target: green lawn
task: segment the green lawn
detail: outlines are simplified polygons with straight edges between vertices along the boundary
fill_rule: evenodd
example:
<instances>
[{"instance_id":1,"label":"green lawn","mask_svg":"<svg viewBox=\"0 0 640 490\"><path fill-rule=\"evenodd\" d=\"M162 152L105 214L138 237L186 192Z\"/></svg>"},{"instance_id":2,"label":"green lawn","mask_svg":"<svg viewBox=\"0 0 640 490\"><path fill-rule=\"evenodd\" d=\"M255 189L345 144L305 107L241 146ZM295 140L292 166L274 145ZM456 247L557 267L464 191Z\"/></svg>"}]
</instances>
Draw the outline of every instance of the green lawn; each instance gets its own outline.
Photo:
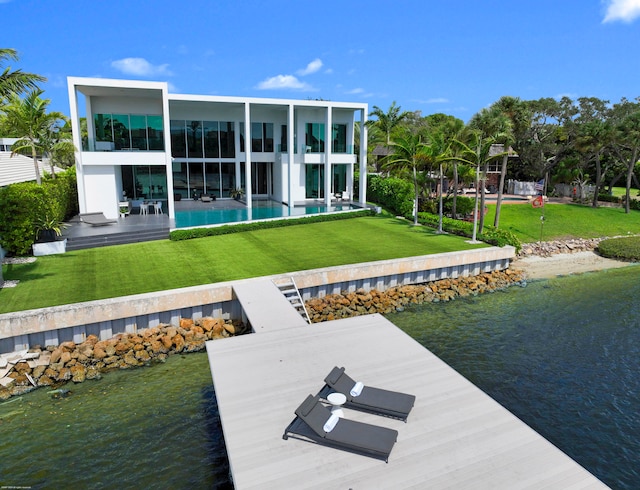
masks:
<instances>
[{"instance_id":1,"label":"green lawn","mask_svg":"<svg viewBox=\"0 0 640 490\"><path fill-rule=\"evenodd\" d=\"M448 235L438 235L422 227L413 227L407 221L378 216L285 227L174 242L168 240L98 248L39 258L35 263L4 266L4 279L20 280L18 287L0 289L0 313L148 292L331 266L463 250L485 245L469 245L464 238Z\"/></svg>"},{"instance_id":2,"label":"green lawn","mask_svg":"<svg viewBox=\"0 0 640 490\"><path fill-rule=\"evenodd\" d=\"M612 194L615 196L620 197L624 197L626 194L626 188L624 187L613 187L612 190ZM636 197L640 194L639 193L638 189L636 189L632 187L631 189L630 187L630 193L631 197Z\"/></svg>"},{"instance_id":3,"label":"green lawn","mask_svg":"<svg viewBox=\"0 0 640 490\"><path fill-rule=\"evenodd\" d=\"M540 241L542 229L542 241L571 238L591 238L609 236L618 236L630 234L640 234L640 211L633 211L629 214L625 214L623 209L619 208L605 207L594 208L587 206L568 204L548 204L542 209L536 209L528 204L506 204L501 207L500 228L509 230L516 234L523 243ZM495 216L495 205L490 205L486 223L492 224ZM542 227L540 218L543 213L545 218Z\"/></svg>"}]
</instances>

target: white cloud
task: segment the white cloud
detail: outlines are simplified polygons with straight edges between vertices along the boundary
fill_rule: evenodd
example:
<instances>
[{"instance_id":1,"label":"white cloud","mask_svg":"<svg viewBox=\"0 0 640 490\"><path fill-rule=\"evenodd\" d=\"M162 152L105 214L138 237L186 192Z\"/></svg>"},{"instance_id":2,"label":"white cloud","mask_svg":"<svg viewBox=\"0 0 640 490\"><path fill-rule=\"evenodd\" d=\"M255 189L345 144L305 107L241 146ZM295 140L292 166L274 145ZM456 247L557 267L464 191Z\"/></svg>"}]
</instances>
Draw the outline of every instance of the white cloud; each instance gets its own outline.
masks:
<instances>
[{"instance_id":1,"label":"white cloud","mask_svg":"<svg viewBox=\"0 0 640 490\"><path fill-rule=\"evenodd\" d=\"M125 74L137 76L149 76L164 75L169 76L173 74L168 69L169 64L153 65L143 58L123 58L123 59L112 61L111 66Z\"/></svg>"},{"instance_id":2,"label":"white cloud","mask_svg":"<svg viewBox=\"0 0 640 490\"><path fill-rule=\"evenodd\" d=\"M618 21L631 22L640 16L640 0L606 0L607 7L603 23Z\"/></svg>"},{"instance_id":3,"label":"white cloud","mask_svg":"<svg viewBox=\"0 0 640 490\"><path fill-rule=\"evenodd\" d=\"M449 103L449 100L445 98L441 97L435 97L437 98L432 98L421 101L421 103L428 104L436 104Z\"/></svg>"},{"instance_id":4,"label":"white cloud","mask_svg":"<svg viewBox=\"0 0 640 490\"><path fill-rule=\"evenodd\" d=\"M364 92L364 89L360 88L355 88L346 92L348 94L360 94Z\"/></svg>"},{"instance_id":5,"label":"white cloud","mask_svg":"<svg viewBox=\"0 0 640 490\"><path fill-rule=\"evenodd\" d=\"M317 72L323 65L322 61L318 58L317 58L312 61L303 69L298 70L296 73L300 76L304 76Z\"/></svg>"},{"instance_id":6,"label":"white cloud","mask_svg":"<svg viewBox=\"0 0 640 490\"><path fill-rule=\"evenodd\" d=\"M292 75L278 75L267 79L259 83L255 88L262 90L287 89L306 91L314 90L309 84L302 82Z\"/></svg>"}]
</instances>

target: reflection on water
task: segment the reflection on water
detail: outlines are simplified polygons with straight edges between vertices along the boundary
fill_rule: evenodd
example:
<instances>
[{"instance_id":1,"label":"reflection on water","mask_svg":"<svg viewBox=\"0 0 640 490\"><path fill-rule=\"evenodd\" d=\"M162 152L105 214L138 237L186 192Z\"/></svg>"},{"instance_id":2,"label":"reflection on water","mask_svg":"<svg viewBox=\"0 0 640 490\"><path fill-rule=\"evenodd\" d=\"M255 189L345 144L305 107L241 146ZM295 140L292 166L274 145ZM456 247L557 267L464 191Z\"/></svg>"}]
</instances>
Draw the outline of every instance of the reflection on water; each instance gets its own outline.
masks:
<instances>
[{"instance_id":1,"label":"reflection on water","mask_svg":"<svg viewBox=\"0 0 640 490\"><path fill-rule=\"evenodd\" d=\"M229 470L206 352L172 357L164 364L152 367L109 373L100 380L65 386L73 392L66 398L54 399L47 389L40 389L17 399L0 404L0 486L10 485L45 489L54 488L113 489L144 488L233 488L228 479Z\"/></svg>"},{"instance_id":2,"label":"reflection on water","mask_svg":"<svg viewBox=\"0 0 640 490\"><path fill-rule=\"evenodd\" d=\"M640 488L640 366L640 310L636 307L640 292L637 266L623 269L530 283L526 288L512 288L507 291L442 304L414 307L402 313L389 315L389 319L613 488L635 489Z\"/></svg>"}]
</instances>

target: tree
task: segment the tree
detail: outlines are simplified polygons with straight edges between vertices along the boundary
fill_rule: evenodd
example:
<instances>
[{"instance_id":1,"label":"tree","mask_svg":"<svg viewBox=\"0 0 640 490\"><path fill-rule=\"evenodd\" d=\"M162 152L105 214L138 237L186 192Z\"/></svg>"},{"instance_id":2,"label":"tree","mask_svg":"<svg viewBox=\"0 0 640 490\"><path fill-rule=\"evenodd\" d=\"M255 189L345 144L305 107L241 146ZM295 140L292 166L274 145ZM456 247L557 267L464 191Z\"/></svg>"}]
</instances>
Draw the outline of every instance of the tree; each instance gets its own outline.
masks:
<instances>
[{"instance_id":1,"label":"tree","mask_svg":"<svg viewBox=\"0 0 640 490\"><path fill-rule=\"evenodd\" d=\"M407 171L411 172L414 189L414 207L413 211L414 221L414 225L418 225L418 210L419 190L417 174L419 169L424 165L425 161L429 156L430 149L422 140L422 136L413 132L406 128L395 133L390 145L393 153L388 156L385 163L385 167L396 173L403 173Z\"/></svg>"},{"instance_id":2,"label":"tree","mask_svg":"<svg viewBox=\"0 0 640 490\"><path fill-rule=\"evenodd\" d=\"M2 72L0 75L0 105L2 105L4 100L8 98L10 94L21 94L37 88L37 83L46 81L46 78L39 75L22 72L20 69L12 71L10 66L4 67L7 61L12 60L17 61L19 58L16 50L8 48L0 48L0 68Z\"/></svg>"},{"instance_id":3,"label":"tree","mask_svg":"<svg viewBox=\"0 0 640 490\"><path fill-rule=\"evenodd\" d=\"M467 142L460 140L455 140L454 145L458 150L447 160L456 160L461 163L474 167L476 172L475 185L476 190L475 197L473 219L473 228L472 241L476 241L476 235L478 227L478 203L480 195L479 191L480 183L480 168L484 167L492 160L502 157L502 153L496 153L491 151L492 144L495 144L496 138L492 136L486 136L482 130L469 128L467 134ZM479 233L482 233L483 219L480 223ZM482 214L484 217L484 203L482 203Z\"/></svg>"},{"instance_id":4,"label":"tree","mask_svg":"<svg viewBox=\"0 0 640 490\"><path fill-rule=\"evenodd\" d=\"M494 105L487 109L483 109L471 118L469 123L469 127L479 132L479 141L491 141L487 155L482 155L482 160L477 161L478 168L482 168L482 174L483 178L479 190L476 186L476 194L480 193L480 207L481 211L480 216L479 231L482 232L484 225L484 216L486 189L486 178L488 170L488 163L502 156L506 174L506 165L505 161L508 156L508 150L509 146L514 140L511 120L502 110L500 107ZM502 151L493 146L494 144L502 145Z\"/></svg>"},{"instance_id":5,"label":"tree","mask_svg":"<svg viewBox=\"0 0 640 490\"><path fill-rule=\"evenodd\" d=\"M613 150L619 161L626 163L626 179L625 212L630 213L630 190L631 184L634 174L635 167L640 157L640 98L636 99L637 103L631 102L623 98L620 103L614 105L612 109L612 117L614 124Z\"/></svg>"},{"instance_id":6,"label":"tree","mask_svg":"<svg viewBox=\"0 0 640 490\"><path fill-rule=\"evenodd\" d=\"M12 155L23 152L30 152L33 159L37 184L41 184L41 177L37 157L38 153L45 154L53 150L53 143L51 143L50 135L55 129L59 122L65 120L65 116L58 112L47 113L46 108L51 100L39 98L43 90L36 90L31 92L23 99L14 93L9 95L9 103L4 109L8 122L14 129L19 140L12 145Z\"/></svg>"},{"instance_id":7,"label":"tree","mask_svg":"<svg viewBox=\"0 0 640 490\"><path fill-rule=\"evenodd\" d=\"M389 109L385 112L377 106L373 106L373 110L369 115L369 117L373 116L377 117L377 120L368 120L367 124L377 127L385 138L384 143L388 146L391 142L391 136L393 132L400 124L404 120L409 117L412 113L408 111L400 112L401 107L396 105L396 101L393 101Z\"/></svg>"}]
</instances>

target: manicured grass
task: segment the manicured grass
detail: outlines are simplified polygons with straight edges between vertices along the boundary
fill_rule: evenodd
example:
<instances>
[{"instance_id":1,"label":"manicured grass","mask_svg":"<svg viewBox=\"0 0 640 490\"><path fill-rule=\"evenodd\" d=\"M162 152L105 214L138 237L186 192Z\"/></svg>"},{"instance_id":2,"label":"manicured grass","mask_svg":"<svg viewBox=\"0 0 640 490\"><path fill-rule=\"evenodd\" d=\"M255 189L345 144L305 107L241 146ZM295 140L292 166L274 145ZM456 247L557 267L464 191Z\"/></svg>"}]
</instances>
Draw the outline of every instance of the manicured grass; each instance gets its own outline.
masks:
<instances>
[{"instance_id":1,"label":"manicured grass","mask_svg":"<svg viewBox=\"0 0 640 490\"><path fill-rule=\"evenodd\" d=\"M537 242L541 239L541 217L544 212L545 219L542 228L542 240L547 241L556 239L579 238L590 238L610 236L619 236L631 234L640 234L640 212L636 210L627 215L622 208L604 207L594 208L587 206L568 204L548 204L542 209L537 209L527 204L508 204L501 207L500 228L509 230L516 234L523 243ZM493 224L495 213L495 205L490 205L486 223Z\"/></svg>"},{"instance_id":2,"label":"manicured grass","mask_svg":"<svg viewBox=\"0 0 640 490\"><path fill-rule=\"evenodd\" d=\"M620 197L624 197L626 194L626 188L624 187L613 187L612 190L612 194L615 196ZM631 189L630 187L630 193L631 197L636 197L640 194L639 193L638 189L636 189L632 187Z\"/></svg>"},{"instance_id":3,"label":"manicured grass","mask_svg":"<svg viewBox=\"0 0 640 490\"><path fill-rule=\"evenodd\" d=\"M635 262L640 262L640 237L634 237L615 238L604 240L599 243L598 250L601 255L611 258Z\"/></svg>"},{"instance_id":4,"label":"manicured grass","mask_svg":"<svg viewBox=\"0 0 640 490\"><path fill-rule=\"evenodd\" d=\"M485 246L467 244L464 238L450 235L438 235L423 227L413 227L409 222L392 218L376 216L238 233L176 242L167 240L92 249L39 258L35 263L5 266L3 278L21 281L17 287L0 289L0 313L148 292L331 266L463 250Z\"/></svg>"}]
</instances>

